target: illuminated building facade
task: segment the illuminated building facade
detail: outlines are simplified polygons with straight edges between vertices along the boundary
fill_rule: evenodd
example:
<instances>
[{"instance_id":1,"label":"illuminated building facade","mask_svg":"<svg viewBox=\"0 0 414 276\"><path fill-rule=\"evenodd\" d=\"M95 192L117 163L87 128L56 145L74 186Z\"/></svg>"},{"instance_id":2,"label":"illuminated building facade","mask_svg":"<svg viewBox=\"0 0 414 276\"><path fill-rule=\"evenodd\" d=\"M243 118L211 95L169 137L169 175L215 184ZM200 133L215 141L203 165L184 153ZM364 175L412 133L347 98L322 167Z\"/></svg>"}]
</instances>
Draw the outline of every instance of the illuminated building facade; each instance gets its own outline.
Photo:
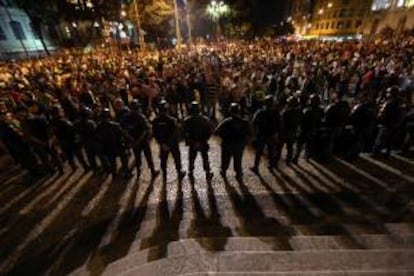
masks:
<instances>
[{"instance_id":1,"label":"illuminated building facade","mask_svg":"<svg viewBox=\"0 0 414 276\"><path fill-rule=\"evenodd\" d=\"M0 57L3 59L36 55L45 51L44 47L46 47L50 50L54 50L55 48L46 38L42 38L45 43L43 46L38 33L35 30L31 21L27 14L22 10L16 7L12 0L0 0Z\"/></svg>"},{"instance_id":2,"label":"illuminated building facade","mask_svg":"<svg viewBox=\"0 0 414 276\"><path fill-rule=\"evenodd\" d=\"M371 15L364 31L367 34L376 34L380 33L383 29L389 28L393 29L395 32L400 33L406 30L414 29L414 0L374 0L371 7Z\"/></svg>"},{"instance_id":3,"label":"illuminated building facade","mask_svg":"<svg viewBox=\"0 0 414 276\"><path fill-rule=\"evenodd\" d=\"M372 4L372 0L315 0L313 6L311 18L309 26L309 30L308 34L312 36L344 36L362 34L365 28L366 22L370 13Z\"/></svg>"}]
</instances>

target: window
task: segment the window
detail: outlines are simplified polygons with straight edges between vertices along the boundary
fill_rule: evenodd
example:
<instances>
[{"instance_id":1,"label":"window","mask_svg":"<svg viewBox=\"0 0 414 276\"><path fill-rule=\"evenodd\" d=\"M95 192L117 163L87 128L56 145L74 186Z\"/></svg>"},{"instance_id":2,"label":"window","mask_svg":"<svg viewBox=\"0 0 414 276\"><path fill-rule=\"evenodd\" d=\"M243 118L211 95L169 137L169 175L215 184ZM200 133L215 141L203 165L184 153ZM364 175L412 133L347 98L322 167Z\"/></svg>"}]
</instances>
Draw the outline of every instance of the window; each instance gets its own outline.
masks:
<instances>
[{"instance_id":1,"label":"window","mask_svg":"<svg viewBox=\"0 0 414 276\"><path fill-rule=\"evenodd\" d=\"M38 31L32 21L30 24L30 27L34 37L37 39L41 38L40 37L40 35Z\"/></svg>"},{"instance_id":2,"label":"window","mask_svg":"<svg viewBox=\"0 0 414 276\"><path fill-rule=\"evenodd\" d=\"M348 28L346 29L351 28L352 24L352 21L350 20L349 19L346 23L345 29L346 28Z\"/></svg>"},{"instance_id":3,"label":"window","mask_svg":"<svg viewBox=\"0 0 414 276\"><path fill-rule=\"evenodd\" d=\"M337 29L343 29L344 25L343 21L339 21L337 24Z\"/></svg>"},{"instance_id":4,"label":"window","mask_svg":"<svg viewBox=\"0 0 414 276\"><path fill-rule=\"evenodd\" d=\"M24 40L26 39L26 35L25 35L24 31L20 22L16 21L12 20L14 21L10 21L10 25L14 34L16 38L16 39L20 40Z\"/></svg>"},{"instance_id":5,"label":"window","mask_svg":"<svg viewBox=\"0 0 414 276\"><path fill-rule=\"evenodd\" d=\"M3 40L7 40L7 38L2 28L0 26L0 41Z\"/></svg>"},{"instance_id":6,"label":"window","mask_svg":"<svg viewBox=\"0 0 414 276\"><path fill-rule=\"evenodd\" d=\"M331 22L331 24L330 28L333 29L335 28L335 22Z\"/></svg>"},{"instance_id":7,"label":"window","mask_svg":"<svg viewBox=\"0 0 414 276\"><path fill-rule=\"evenodd\" d=\"M355 23L355 28L357 28L361 26L362 24L362 20L357 20Z\"/></svg>"},{"instance_id":8,"label":"window","mask_svg":"<svg viewBox=\"0 0 414 276\"><path fill-rule=\"evenodd\" d=\"M410 7L414 6L414 0L406 0L404 6L408 8L409 7Z\"/></svg>"},{"instance_id":9,"label":"window","mask_svg":"<svg viewBox=\"0 0 414 276\"><path fill-rule=\"evenodd\" d=\"M372 10L374 11L386 9L390 8L392 3L392 0L374 0L372 6Z\"/></svg>"},{"instance_id":10,"label":"window","mask_svg":"<svg viewBox=\"0 0 414 276\"><path fill-rule=\"evenodd\" d=\"M339 13L339 17L345 17L346 13L346 10L345 9L341 9Z\"/></svg>"}]
</instances>

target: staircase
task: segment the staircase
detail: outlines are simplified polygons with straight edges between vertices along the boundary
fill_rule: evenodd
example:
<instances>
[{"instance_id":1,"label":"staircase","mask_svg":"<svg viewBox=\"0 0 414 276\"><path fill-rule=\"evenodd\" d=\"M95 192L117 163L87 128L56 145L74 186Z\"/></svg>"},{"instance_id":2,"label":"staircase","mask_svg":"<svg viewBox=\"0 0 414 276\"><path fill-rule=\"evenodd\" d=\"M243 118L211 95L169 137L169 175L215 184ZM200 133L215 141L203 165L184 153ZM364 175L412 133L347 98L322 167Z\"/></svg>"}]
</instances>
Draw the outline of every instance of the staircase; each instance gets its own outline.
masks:
<instances>
[{"instance_id":1,"label":"staircase","mask_svg":"<svg viewBox=\"0 0 414 276\"><path fill-rule=\"evenodd\" d=\"M93 271L101 271L102 275L197 275L201 276L208 275L315 275L414 275L414 224L408 223L390 223L385 225L385 233L381 234L369 232L362 234L360 225L347 225L346 228L353 232L346 235L307 235L298 231L304 228L309 228L309 225L293 225L297 232L294 236L232 237L202 237L194 239L185 239L145 249L145 240L137 240L131 246L126 256L111 263L107 267L99 269L100 259L106 255L94 256L95 260L88 266L84 266L70 273L70 275L88 275ZM279 246L283 241L287 242L284 248Z\"/></svg>"}]
</instances>

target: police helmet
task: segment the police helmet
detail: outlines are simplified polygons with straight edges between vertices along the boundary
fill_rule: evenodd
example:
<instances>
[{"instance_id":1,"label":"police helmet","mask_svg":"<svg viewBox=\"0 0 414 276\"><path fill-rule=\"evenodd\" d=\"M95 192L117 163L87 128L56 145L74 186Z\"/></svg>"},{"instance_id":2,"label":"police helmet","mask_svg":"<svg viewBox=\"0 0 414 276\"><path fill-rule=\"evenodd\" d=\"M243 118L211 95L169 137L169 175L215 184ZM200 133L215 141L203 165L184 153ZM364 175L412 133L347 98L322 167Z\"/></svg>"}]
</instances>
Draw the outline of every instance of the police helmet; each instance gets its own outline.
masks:
<instances>
[{"instance_id":1,"label":"police helmet","mask_svg":"<svg viewBox=\"0 0 414 276\"><path fill-rule=\"evenodd\" d=\"M199 114L201 112L199 103L197 101L193 101L191 104L190 108L190 112L193 114Z\"/></svg>"},{"instance_id":2,"label":"police helmet","mask_svg":"<svg viewBox=\"0 0 414 276\"><path fill-rule=\"evenodd\" d=\"M106 108L104 108L101 113L101 114L102 119L106 119L109 120L111 118L111 114L110 109Z\"/></svg>"},{"instance_id":3,"label":"police helmet","mask_svg":"<svg viewBox=\"0 0 414 276\"><path fill-rule=\"evenodd\" d=\"M230 108L230 113L233 115L238 115L240 112L240 105L237 103L231 103Z\"/></svg>"},{"instance_id":4,"label":"police helmet","mask_svg":"<svg viewBox=\"0 0 414 276\"><path fill-rule=\"evenodd\" d=\"M141 109L141 105L138 99L134 99L131 103L130 106L132 110L137 111Z\"/></svg>"}]
</instances>

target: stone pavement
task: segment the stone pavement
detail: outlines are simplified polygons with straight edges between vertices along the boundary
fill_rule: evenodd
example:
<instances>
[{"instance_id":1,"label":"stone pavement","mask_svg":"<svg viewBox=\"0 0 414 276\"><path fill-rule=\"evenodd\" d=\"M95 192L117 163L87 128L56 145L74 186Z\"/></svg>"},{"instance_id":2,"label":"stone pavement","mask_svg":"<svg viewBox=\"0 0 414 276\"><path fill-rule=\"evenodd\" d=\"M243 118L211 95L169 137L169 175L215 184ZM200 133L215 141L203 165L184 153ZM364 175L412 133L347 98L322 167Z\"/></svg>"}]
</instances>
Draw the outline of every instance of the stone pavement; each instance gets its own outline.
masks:
<instances>
[{"instance_id":1,"label":"stone pavement","mask_svg":"<svg viewBox=\"0 0 414 276\"><path fill-rule=\"evenodd\" d=\"M138 182L136 177L127 180L84 173L81 169L73 173L68 171L61 177L56 176L34 181L30 179L4 155L0 161L0 274L23 275L225 275L414 275L414 161L394 155L387 159L364 156L352 163L336 158L325 164L302 160L297 166L287 167L282 164L273 175L268 172L263 161L260 177L247 170L253 163L253 151L247 150L244 161L245 179L239 184L230 171L227 182L218 175L220 158L218 141L213 140L210 157L215 177L210 183L206 181L199 156L194 182L185 177L183 183L178 182L171 159L168 184L163 185L160 177L152 182L147 170ZM187 168L187 151L182 144L183 162ZM154 156L158 156L154 145Z\"/></svg>"}]
</instances>

